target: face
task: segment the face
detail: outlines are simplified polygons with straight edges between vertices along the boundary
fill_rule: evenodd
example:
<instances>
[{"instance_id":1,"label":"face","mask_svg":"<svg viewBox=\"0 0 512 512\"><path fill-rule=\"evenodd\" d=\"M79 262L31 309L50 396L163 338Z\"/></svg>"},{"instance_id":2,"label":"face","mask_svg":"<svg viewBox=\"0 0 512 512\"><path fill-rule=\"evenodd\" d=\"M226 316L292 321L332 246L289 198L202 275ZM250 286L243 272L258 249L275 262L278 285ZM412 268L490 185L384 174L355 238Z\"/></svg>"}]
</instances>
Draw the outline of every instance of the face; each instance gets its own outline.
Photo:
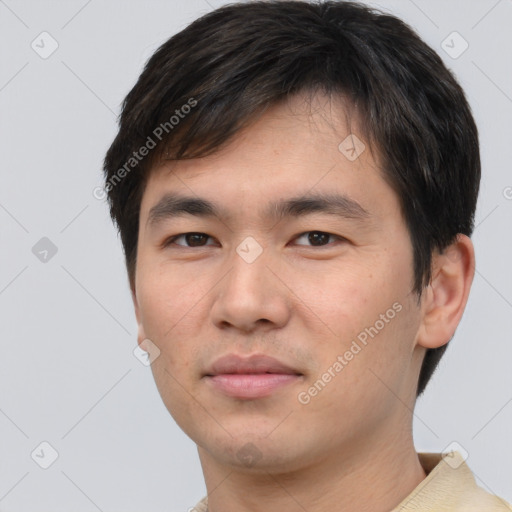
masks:
<instances>
[{"instance_id":1,"label":"face","mask_svg":"<svg viewBox=\"0 0 512 512\"><path fill-rule=\"evenodd\" d=\"M352 117L351 130L367 148L350 137L342 106L319 95L307 102L299 96L271 108L215 155L152 168L142 199L134 300L139 328L139 343L146 339L160 351L151 368L163 401L179 426L197 443L202 458L253 471L272 469L294 470L342 456L345 460L364 450L373 451L395 441L396 434L405 430L411 414L405 403L413 405L423 349L415 346L422 315L413 292L413 250L396 195L382 177L377 155L371 152Z\"/></svg>"}]
</instances>

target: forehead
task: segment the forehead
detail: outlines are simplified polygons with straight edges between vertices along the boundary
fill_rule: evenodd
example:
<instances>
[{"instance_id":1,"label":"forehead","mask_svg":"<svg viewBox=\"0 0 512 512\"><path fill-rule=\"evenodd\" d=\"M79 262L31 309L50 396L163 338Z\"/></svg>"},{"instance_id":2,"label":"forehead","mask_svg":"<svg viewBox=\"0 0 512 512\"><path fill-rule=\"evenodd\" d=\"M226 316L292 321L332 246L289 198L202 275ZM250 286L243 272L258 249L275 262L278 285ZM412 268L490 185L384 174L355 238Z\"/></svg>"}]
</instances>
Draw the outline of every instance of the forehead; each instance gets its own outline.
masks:
<instances>
[{"instance_id":1,"label":"forehead","mask_svg":"<svg viewBox=\"0 0 512 512\"><path fill-rule=\"evenodd\" d=\"M183 196L209 198L210 202L219 201L226 203L225 213L229 215L229 209L240 211L255 211L257 203L262 216L276 209L278 199L310 195L327 195L336 192L369 212L376 209L375 199L390 200L393 193L382 176L378 153L369 144L361 130L357 112L352 108L347 108L343 99L317 95L296 96L274 105L242 129L224 146L209 156L186 160L163 162L150 170L143 198L141 217L148 218L151 210L168 192L178 192Z\"/></svg>"}]
</instances>

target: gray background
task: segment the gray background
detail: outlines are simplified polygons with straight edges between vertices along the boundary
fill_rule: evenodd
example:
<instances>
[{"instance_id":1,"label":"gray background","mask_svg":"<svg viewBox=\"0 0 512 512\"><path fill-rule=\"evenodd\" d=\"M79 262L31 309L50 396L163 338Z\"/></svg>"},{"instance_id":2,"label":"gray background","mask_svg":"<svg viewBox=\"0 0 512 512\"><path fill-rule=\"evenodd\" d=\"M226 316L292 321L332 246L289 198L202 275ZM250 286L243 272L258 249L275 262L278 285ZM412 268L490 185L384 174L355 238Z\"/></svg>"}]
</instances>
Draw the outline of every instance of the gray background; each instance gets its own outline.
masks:
<instances>
[{"instance_id":1,"label":"gray background","mask_svg":"<svg viewBox=\"0 0 512 512\"><path fill-rule=\"evenodd\" d=\"M134 83L148 57L165 40L200 15L224 3L211 0L131 1L47 1L0 0L0 142L1 146L0 229L1 254L0 277L0 511L186 511L206 493L194 444L179 430L161 402L149 369L135 359L136 327L119 240L109 218L106 204L94 198L91 191L101 183L102 158L115 134L120 102ZM436 376L415 410L415 440L418 451L442 451L454 441L470 454L467 461L482 487L512 502L512 342L512 237L511 115L512 111L512 1L401 0L370 3L403 17L440 54L465 88L480 130L483 174L474 239L477 258L476 276L466 312ZM60 455L47 470L38 465L50 462L51 450L38 446L46 440ZM58 44L56 52L44 59L39 55L54 44L42 31L47 31ZM463 47L458 35L445 40L455 30L470 44L465 53L453 58ZM58 252L37 253L49 249L42 237L50 239ZM452 57L440 46L444 40L451 48Z\"/></svg>"}]
</instances>

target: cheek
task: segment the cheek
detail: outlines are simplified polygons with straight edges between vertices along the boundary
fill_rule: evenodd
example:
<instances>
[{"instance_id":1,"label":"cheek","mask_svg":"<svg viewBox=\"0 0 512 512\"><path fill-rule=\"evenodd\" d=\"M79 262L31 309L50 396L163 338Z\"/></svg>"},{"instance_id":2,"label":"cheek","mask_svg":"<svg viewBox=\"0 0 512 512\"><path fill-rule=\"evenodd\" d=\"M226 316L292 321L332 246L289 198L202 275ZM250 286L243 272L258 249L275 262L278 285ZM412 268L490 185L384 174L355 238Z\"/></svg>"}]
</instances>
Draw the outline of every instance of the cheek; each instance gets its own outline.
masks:
<instances>
[{"instance_id":1,"label":"cheek","mask_svg":"<svg viewBox=\"0 0 512 512\"><path fill-rule=\"evenodd\" d=\"M195 393L191 369L197 354L192 342L196 337L197 322L191 322L191 312L197 300L192 287L182 287L170 276L155 272L140 273L140 286L137 292L142 321L146 337L155 343L161 352L152 364L151 368L156 385L163 402L171 415L177 423L183 427L191 413L192 402L189 396Z\"/></svg>"},{"instance_id":2,"label":"cheek","mask_svg":"<svg viewBox=\"0 0 512 512\"><path fill-rule=\"evenodd\" d=\"M142 324L144 328L145 336L155 343L160 350L160 355L152 366L162 373L164 367L178 378L183 379L182 375L186 375L194 356L194 349L190 341L197 337L197 331L200 327L200 322L194 319L194 307L197 307L201 292L200 284L186 285L176 280L176 273L149 272L141 272L137 292ZM160 380L166 376L162 374L158 376Z\"/></svg>"},{"instance_id":3,"label":"cheek","mask_svg":"<svg viewBox=\"0 0 512 512\"><path fill-rule=\"evenodd\" d=\"M378 382L378 376L392 385L395 374L399 380L403 377L403 368L408 368L419 320L414 295L410 294L411 274L402 271L407 261L401 263L398 259L382 258L363 266L340 269L318 279L302 282L299 293L308 298L307 304L313 313L312 320L325 336L317 336L316 354L320 362L318 378L330 369L336 375L333 393L349 403L360 392L367 392L377 386L385 393L385 386ZM337 361L343 366L342 371L333 367ZM340 355L343 361L337 360Z\"/></svg>"},{"instance_id":4,"label":"cheek","mask_svg":"<svg viewBox=\"0 0 512 512\"><path fill-rule=\"evenodd\" d=\"M407 292L403 277L384 259L376 256L367 259L365 265L360 261L341 261L329 266L321 272L300 274L300 279L295 278L293 282L293 290L298 298L297 307L305 310L301 318L311 318L310 329L321 330L325 337L324 343L337 350L341 349L361 332L370 327L398 301L402 301ZM394 317L395 310L391 310L389 315Z\"/></svg>"},{"instance_id":5,"label":"cheek","mask_svg":"<svg viewBox=\"0 0 512 512\"><path fill-rule=\"evenodd\" d=\"M309 402L301 409L325 436L337 436L342 424L347 436L360 436L363 431L367 431L368 435L388 418L400 413L401 408L405 410L403 403L408 401L411 384L409 380L413 341L416 325L416 316L405 301L388 305L384 300L385 307L374 307L375 311L382 313L387 322L369 314L367 325L362 328L352 326L347 330L343 330L347 327L338 323L338 330L343 333L336 344L326 345L316 353L322 361L316 374L312 375L300 392L301 403ZM338 420L326 423L324 419L325 411L329 411L331 417Z\"/></svg>"},{"instance_id":6,"label":"cheek","mask_svg":"<svg viewBox=\"0 0 512 512\"><path fill-rule=\"evenodd\" d=\"M164 340L178 330L182 322L187 322L187 317L192 311L200 296L207 291L206 287L201 285L201 282L188 279L180 269L171 269L155 264L145 266L141 264L141 270L138 276L138 282L137 295L142 314L141 318L146 328L155 338Z\"/></svg>"}]
</instances>

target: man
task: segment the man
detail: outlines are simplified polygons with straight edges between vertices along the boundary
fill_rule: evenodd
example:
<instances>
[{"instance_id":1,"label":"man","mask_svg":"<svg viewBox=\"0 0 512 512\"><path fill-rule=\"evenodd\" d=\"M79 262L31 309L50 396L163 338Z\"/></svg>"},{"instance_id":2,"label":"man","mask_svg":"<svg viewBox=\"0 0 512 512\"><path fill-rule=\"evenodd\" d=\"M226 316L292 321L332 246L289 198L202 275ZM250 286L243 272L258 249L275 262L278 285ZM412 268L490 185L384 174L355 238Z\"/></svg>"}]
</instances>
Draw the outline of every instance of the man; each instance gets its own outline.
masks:
<instances>
[{"instance_id":1,"label":"man","mask_svg":"<svg viewBox=\"0 0 512 512\"><path fill-rule=\"evenodd\" d=\"M471 240L480 176L477 130L463 91L439 58L404 22L356 3L280 1L228 5L199 19L157 49L123 105L119 132L105 158L106 187L112 215L121 235L139 330L138 343L149 353L154 377L165 406L182 429L197 445L208 494L194 510L211 512L254 511L496 511L511 510L505 501L480 489L460 454L417 454L412 440L412 413L417 396L423 392L463 314L474 273L474 252Z\"/></svg>"}]
</instances>

